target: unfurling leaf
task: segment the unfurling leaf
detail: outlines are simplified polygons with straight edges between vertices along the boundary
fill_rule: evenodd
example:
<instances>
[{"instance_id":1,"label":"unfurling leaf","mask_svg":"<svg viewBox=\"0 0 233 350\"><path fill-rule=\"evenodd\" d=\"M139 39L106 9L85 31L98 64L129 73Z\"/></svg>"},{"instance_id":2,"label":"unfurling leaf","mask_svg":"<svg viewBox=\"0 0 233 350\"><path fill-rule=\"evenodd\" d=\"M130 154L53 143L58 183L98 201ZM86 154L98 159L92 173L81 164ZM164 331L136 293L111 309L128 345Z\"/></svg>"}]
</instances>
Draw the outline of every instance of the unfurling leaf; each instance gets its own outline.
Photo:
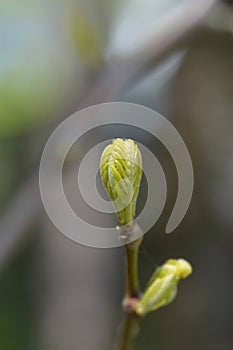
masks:
<instances>
[{"instance_id":1,"label":"unfurling leaf","mask_svg":"<svg viewBox=\"0 0 233 350\"><path fill-rule=\"evenodd\" d=\"M177 287L179 280L188 276L192 273L192 268L189 262L183 259L169 259L162 266L157 269L149 282L141 299L138 303L136 309L136 313L141 316L143 316L149 312L154 311L163 306L167 305L175 299L177 292Z\"/></svg>"},{"instance_id":2,"label":"unfurling leaf","mask_svg":"<svg viewBox=\"0 0 233 350\"><path fill-rule=\"evenodd\" d=\"M114 205L121 225L126 225L132 223L135 216L136 201L137 199L142 172L142 164L141 155L137 145L135 144L133 140L128 139L124 140L118 138L113 141L112 144L106 147L101 156L100 169L101 176L106 190Z\"/></svg>"}]
</instances>

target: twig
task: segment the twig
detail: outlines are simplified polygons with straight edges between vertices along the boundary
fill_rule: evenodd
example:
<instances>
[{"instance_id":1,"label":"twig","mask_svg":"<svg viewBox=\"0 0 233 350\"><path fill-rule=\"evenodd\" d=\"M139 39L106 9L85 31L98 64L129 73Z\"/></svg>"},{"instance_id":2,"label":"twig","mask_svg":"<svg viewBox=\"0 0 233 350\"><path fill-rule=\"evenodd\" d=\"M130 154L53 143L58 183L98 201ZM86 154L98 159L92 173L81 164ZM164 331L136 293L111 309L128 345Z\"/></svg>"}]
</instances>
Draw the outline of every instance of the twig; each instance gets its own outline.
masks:
<instances>
[{"instance_id":1,"label":"twig","mask_svg":"<svg viewBox=\"0 0 233 350\"><path fill-rule=\"evenodd\" d=\"M138 297L139 292L139 288L138 267L138 253L139 245L140 243L137 244L138 240L136 243L134 242L125 246L126 255L127 275L127 283L126 294L126 298L134 298Z\"/></svg>"},{"instance_id":2,"label":"twig","mask_svg":"<svg viewBox=\"0 0 233 350\"><path fill-rule=\"evenodd\" d=\"M138 323L138 319L126 313L125 313L122 320L120 331L120 335L114 350L132 350L133 345L132 343L137 331Z\"/></svg>"},{"instance_id":3,"label":"twig","mask_svg":"<svg viewBox=\"0 0 233 350\"><path fill-rule=\"evenodd\" d=\"M142 237L137 240L129 244L125 245L126 259L126 285L125 298L123 304L124 310L124 314L121 322L120 329L120 333L114 350L131 350L133 345L132 343L135 336L137 332L139 318L134 312L136 304L140 296L139 284L138 271L138 258L139 248L142 241Z\"/></svg>"}]
</instances>

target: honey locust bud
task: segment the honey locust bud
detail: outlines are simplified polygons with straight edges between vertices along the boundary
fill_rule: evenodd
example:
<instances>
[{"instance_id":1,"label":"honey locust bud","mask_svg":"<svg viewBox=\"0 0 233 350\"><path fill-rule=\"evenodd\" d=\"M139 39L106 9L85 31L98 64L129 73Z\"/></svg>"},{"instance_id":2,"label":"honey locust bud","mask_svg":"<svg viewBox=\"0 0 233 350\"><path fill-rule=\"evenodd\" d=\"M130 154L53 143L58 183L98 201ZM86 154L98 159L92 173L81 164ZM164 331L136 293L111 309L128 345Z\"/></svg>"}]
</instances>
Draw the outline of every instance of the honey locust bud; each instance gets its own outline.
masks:
<instances>
[{"instance_id":1,"label":"honey locust bud","mask_svg":"<svg viewBox=\"0 0 233 350\"><path fill-rule=\"evenodd\" d=\"M115 207L118 219L121 225L126 225L132 223L135 216L136 203L142 174L142 165L141 154L138 147L133 140L129 139L125 140L118 138L105 148L102 154L100 164L100 171L103 183L108 194Z\"/></svg>"},{"instance_id":2,"label":"honey locust bud","mask_svg":"<svg viewBox=\"0 0 233 350\"><path fill-rule=\"evenodd\" d=\"M157 269L149 282L141 299L137 304L136 313L141 316L143 316L149 312L154 311L158 309L163 306L167 305L172 302L175 298L177 293L177 286L180 279L185 278L192 273L192 268L189 262L183 259L169 259L162 266Z\"/></svg>"}]
</instances>

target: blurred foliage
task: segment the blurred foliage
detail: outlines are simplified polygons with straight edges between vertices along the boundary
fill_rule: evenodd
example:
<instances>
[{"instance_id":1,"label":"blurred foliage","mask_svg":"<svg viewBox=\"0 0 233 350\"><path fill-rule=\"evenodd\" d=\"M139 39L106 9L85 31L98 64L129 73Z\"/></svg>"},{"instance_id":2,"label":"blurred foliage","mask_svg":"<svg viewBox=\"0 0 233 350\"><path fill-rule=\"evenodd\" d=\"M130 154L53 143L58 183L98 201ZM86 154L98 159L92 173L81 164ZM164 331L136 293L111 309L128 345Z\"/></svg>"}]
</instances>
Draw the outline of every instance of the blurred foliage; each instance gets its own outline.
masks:
<instances>
[{"instance_id":1,"label":"blurred foliage","mask_svg":"<svg viewBox=\"0 0 233 350\"><path fill-rule=\"evenodd\" d=\"M0 211L4 206L9 196L13 195L19 183L24 177L25 164L25 160L23 160L23 156L26 144L24 136L21 137L8 139L0 139L0 162L1 166L0 177Z\"/></svg>"},{"instance_id":2,"label":"blurred foliage","mask_svg":"<svg viewBox=\"0 0 233 350\"><path fill-rule=\"evenodd\" d=\"M83 65L90 69L95 69L103 62L105 49L107 45L113 24L116 11L122 1L110 0L112 1L105 0L93 1L95 0L90 0L85 2L80 1L75 11L72 11L69 21L70 33L80 59Z\"/></svg>"},{"instance_id":3,"label":"blurred foliage","mask_svg":"<svg viewBox=\"0 0 233 350\"><path fill-rule=\"evenodd\" d=\"M66 111L74 98L79 96L80 92L85 88L85 69L92 67L97 68L101 61L103 48L108 36L110 22L110 9L114 9L113 2L102 1L98 4L93 1L85 3L69 0L65 2L61 0L52 3L22 0L19 7L16 2L1 1L0 6L0 30L1 50L0 73L0 135L10 135L30 130L50 119L58 116ZM74 40L69 40L70 34ZM104 12L106 7L109 13ZM74 48L78 51L76 55ZM99 10L95 11L97 6Z\"/></svg>"},{"instance_id":4,"label":"blurred foliage","mask_svg":"<svg viewBox=\"0 0 233 350\"><path fill-rule=\"evenodd\" d=\"M101 60L103 51L103 45L101 41L102 38L98 36L98 30L97 32L98 27L92 22L83 14L79 12L76 16L74 15L70 25L71 27L71 34L76 46L81 60L86 66L90 68L98 66Z\"/></svg>"},{"instance_id":5,"label":"blurred foliage","mask_svg":"<svg viewBox=\"0 0 233 350\"><path fill-rule=\"evenodd\" d=\"M45 13L50 9L41 4L41 6L36 2L29 2L25 0L19 6L15 6L10 2L3 1L0 5L0 27L1 49L0 76L0 135L8 135L28 130L35 126L40 124L58 112L62 102L66 95L66 86L74 67L68 63L71 55L67 47L64 55L63 50L64 48L61 40L62 30L54 34L55 20L54 16L49 16Z\"/></svg>"},{"instance_id":6,"label":"blurred foliage","mask_svg":"<svg viewBox=\"0 0 233 350\"><path fill-rule=\"evenodd\" d=\"M28 288L28 280L30 263L29 262L31 258L29 251L23 251L18 257L8 268L8 270L1 276L0 283L0 349L9 350L31 350L32 348L31 344L33 332L33 328L35 324L33 319L30 301L30 296Z\"/></svg>"}]
</instances>

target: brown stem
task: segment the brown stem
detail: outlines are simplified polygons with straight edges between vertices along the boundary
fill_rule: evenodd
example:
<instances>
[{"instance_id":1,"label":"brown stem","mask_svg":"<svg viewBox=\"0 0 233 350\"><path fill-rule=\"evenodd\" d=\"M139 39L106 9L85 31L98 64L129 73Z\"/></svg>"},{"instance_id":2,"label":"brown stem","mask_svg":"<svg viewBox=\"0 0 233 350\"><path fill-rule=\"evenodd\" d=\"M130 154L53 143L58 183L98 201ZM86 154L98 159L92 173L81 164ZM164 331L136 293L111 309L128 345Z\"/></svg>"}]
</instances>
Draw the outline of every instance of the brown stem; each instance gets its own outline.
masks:
<instances>
[{"instance_id":1,"label":"brown stem","mask_svg":"<svg viewBox=\"0 0 233 350\"><path fill-rule=\"evenodd\" d=\"M120 334L115 348L113 349L116 350L133 350L133 345L132 343L134 338L136 334L138 323L138 319L127 313L125 313L123 317L120 330Z\"/></svg>"},{"instance_id":2,"label":"brown stem","mask_svg":"<svg viewBox=\"0 0 233 350\"><path fill-rule=\"evenodd\" d=\"M142 241L142 237L129 244L125 245L126 255L126 271L127 269L126 278L126 289L125 294L124 305L123 303L125 313L124 313L120 328L120 334L116 346L113 350L132 350L132 346L133 338L135 337L138 326L138 318L134 311L139 298L140 291L139 289L138 266L138 254L140 245Z\"/></svg>"},{"instance_id":3,"label":"brown stem","mask_svg":"<svg viewBox=\"0 0 233 350\"><path fill-rule=\"evenodd\" d=\"M139 294L139 288L138 267L138 255L139 247L141 242L141 238L129 244L125 245L126 257L126 268L127 272L126 279L126 293L125 297L128 298L138 298Z\"/></svg>"}]
</instances>

